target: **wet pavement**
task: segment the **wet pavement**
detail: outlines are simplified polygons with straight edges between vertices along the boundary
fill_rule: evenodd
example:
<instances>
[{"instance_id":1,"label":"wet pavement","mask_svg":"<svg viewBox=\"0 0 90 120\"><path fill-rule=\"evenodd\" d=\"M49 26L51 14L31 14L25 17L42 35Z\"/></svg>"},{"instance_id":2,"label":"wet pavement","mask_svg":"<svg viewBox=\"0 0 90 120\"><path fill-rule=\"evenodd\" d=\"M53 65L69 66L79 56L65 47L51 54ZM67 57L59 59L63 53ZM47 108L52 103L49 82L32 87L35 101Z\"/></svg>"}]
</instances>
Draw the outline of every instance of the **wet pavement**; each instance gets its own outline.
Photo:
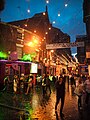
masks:
<instances>
[{"instance_id":1,"label":"wet pavement","mask_svg":"<svg viewBox=\"0 0 90 120\"><path fill-rule=\"evenodd\" d=\"M61 118L59 113L60 107L60 103L59 103L57 112L55 112L55 103L56 99L55 88L52 84L51 91L52 91L50 95L49 90L45 96L42 95L42 88L36 87L35 87L31 90L30 94L26 95L23 93L19 94L13 93L9 91L10 92L5 91L1 91L0 94L0 120L90 120L90 106L86 107L84 102L84 98L82 98L83 108L82 110L78 110L77 100L77 96L74 94L73 93L70 84L69 87L66 83L66 90L65 103L64 107L63 112L65 116L62 118Z\"/></svg>"}]
</instances>

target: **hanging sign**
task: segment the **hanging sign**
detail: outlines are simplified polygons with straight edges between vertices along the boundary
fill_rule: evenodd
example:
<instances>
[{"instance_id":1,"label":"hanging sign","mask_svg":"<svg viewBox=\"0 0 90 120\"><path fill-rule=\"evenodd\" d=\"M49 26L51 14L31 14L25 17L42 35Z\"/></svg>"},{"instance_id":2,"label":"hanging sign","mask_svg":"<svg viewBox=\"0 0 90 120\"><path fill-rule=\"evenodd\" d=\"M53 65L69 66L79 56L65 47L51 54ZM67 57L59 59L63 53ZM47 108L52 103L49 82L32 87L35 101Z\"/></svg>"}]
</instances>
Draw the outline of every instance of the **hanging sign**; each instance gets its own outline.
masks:
<instances>
[{"instance_id":1,"label":"hanging sign","mask_svg":"<svg viewBox=\"0 0 90 120\"><path fill-rule=\"evenodd\" d=\"M84 42L74 42L70 43L60 43L50 44L46 44L46 49L54 49L65 48L78 47L84 47Z\"/></svg>"}]
</instances>

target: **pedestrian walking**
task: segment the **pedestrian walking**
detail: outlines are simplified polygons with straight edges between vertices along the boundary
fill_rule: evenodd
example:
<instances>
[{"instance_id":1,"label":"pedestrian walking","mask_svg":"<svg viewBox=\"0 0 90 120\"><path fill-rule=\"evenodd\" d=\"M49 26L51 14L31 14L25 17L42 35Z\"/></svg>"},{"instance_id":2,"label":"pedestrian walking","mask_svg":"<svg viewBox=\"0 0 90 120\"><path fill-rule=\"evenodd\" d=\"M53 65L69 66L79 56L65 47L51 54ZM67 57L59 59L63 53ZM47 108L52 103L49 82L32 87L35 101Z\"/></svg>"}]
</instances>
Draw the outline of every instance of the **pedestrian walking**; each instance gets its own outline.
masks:
<instances>
[{"instance_id":1,"label":"pedestrian walking","mask_svg":"<svg viewBox=\"0 0 90 120\"><path fill-rule=\"evenodd\" d=\"M53 74L52 81L53 79L53 84L55 84L56 80L56 78Z\"/></svg>"},{"instance_id":2,"label":"pedestrian walking","mask_svg":"<svg viewBox=\"0 0 90 120\"><path fill-rule=\"evenodd\" d=\"M17 75L14 75L13 85L13 89L15 93L17 92L18 88L19 79Z\"/></svg>"},{"instance_id":3,"label":"pedestrian walking","mask_svg":"<svg viewBox=\"0 0 90 120\"><path fill-rule=\"evenodd\" d=\"M46 93L46 83L45 74L43 74L42 79L42 89L43 97Z\"/></svg>"},{"instance_id":4,"label":"pedestrian walking","mask_svg":"<svg viewBox=\"0 0 90 120\"><path fill-rule=\"evenodd\" d=\"M78 85L76 87L74 92L78 97L78 109L82 109L82 96L84 92L83 81L82 83L82 78L80 77L78 81Z\"/></svg>"},{"instance_id":5,"label":"pedestrian walking","mask_svg":"<svg viewBox=\"0 0 90 120\"><path fill-rule=\"evenodd\" d=\"M76 83L74 77L74 75L72 75L70 79L71 84L72 88L75 87L76 87Z\"/></svg>"},{"instance_id":6,"label":"pedestrian walking","mask_svg":"<svg viewBox=\"0 0 90 120\"><path fill-rule=\"evenodd\" d=\"M33 82L32 76L30 76L27 83L28 83L27 89L25 94L27 95L31 89L32 87L32 80Z\"/></svg>"},{"instance_id":7,"label":"pedestrian walking","mask_svg":"<svg viewBox=\"0 0 90 120\"><path fill-rule=\"evenodd\" d=\"M65 98L65 78L64 80L62 76L60 76L59 80L57 80L55 84L56 88L56 98L55 111L57 111L57 107L59 103L59 102L61 98L61 103L60 112L60 116L63 117L64 115L62 111L63 111L64 104Z\"/></svg>"},{"instance_id":8,"label":"pedestrian walking","mask_svg":"<svg viewBox=\"0 0 90 120\"><path fill-rule=\"evenodd\" d=\"M48 89L50 93L51 95L51 85L49 84L51 84L48 73L45 77L46 81L46 93Z\"/></svg>"},{"instance_id":9,"label":"pedestrian walking","mask_svg":"<svg viewBox=\"0 0 90 120\"><path fill-rule=\"evenodd\" d=\"M76 83L73 73L70 79L71 87L72 96L74 93L74 92L76 85Z\"/></svg>"},{"instance_id":10,"label":"pedestrian walking","mask_svg":"<svg viewBox=\"0 0 90 120\"><path fill-rule=\"evenodd\" d=\"M88 105L90 96L90 76L88 76L88 78L84 83L84 85L86 93L86 97L85 101L86 105Z\"/></svg>"}]
</instances>

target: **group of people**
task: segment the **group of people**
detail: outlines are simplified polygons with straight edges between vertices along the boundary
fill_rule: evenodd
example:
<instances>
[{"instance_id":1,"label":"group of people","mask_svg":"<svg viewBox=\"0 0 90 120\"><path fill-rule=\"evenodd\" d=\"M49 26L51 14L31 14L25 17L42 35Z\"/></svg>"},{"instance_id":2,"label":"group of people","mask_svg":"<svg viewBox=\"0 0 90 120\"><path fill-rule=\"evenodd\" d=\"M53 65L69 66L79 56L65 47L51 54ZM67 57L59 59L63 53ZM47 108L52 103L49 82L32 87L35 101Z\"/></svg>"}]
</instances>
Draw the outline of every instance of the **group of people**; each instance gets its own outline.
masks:
<instances>
[{"instance_id":1,"label":"group of people","mask_svg":"<svg viewBox=\"0 0 90 120\"><path fill-rule=\"evenodd\" d=\"M78 97L78 108L81 109L82 109L82 97L84 93L85 95L85 102L86 106L88 106L90 95L90 76L88 76L86 80L83 82L82 77L79 77L77 86L76 87L74 92Z\"/></svg>"},{"instance_id":2,"label":"group of people","mask_svg":"<svg viewBox=\"0 0 90 120\"><path fill-rule=\"evenodd\" d=\"M76 86L76 80L75 82L74 76L70 76L72 77L69 79L71 83L71 87L74 83L75 87L74 93L78 96L78 108L81 109L82 107L82 97L83 93L84 93L86 97L85 98L85 104L88 106L90 95L90 77L89 75L85 81L83 81L82 77L77 77L78 84ZM57 113L57 107L59 103L60 99L61 100L60 115L62 117L64 116L63 111L64 104L65 98L65 90L66 76L61 74L58 78L59 79L53 78L55 79L54 81L55 85L54 83L56 90L55 88L56 92L56 97L55 110ZM17 75L14 76L13 87L13 88L16 93L18 89L18 85L19 85L19 89L22 89L22 91L24 87L25 89L25 94L27 95L32 87L33 83L33 77L31 76L26 76L26 79L24 75L21 75L20 80ZM49 78L49 74L43 74L41 81L42 92L44 96L47 92L48 91L49 91L51 95L51 82Z\"/></svg>"},{"instance_id":3,"label":"group of people","mask_svg":"<svg viewBox=\"0 0 90 120\"><path fill-rule=\"evenodd\" d=\"M15 81L13 85L14 92L21 92L26 94L27 95L29 93L33 86L33 76L29 75L26 75L26 76L23 74L22 73L20 78L19 79L17 75L14 76L14 81ZM16 77L15 78L15 76L16 76ZM16 90L15 91L15 89L16 89Z\"/></svg>"},{"instance_id":4,"label":"group of people","mask_svg":"<svg viewBox=\"0 0 90 120\"><path fill-rule=\"evenodd\" d=\"M14 75L13 80L12 79L11 83L9 82L10 80L8 75L4 80L5 86L6 86L10 89L11 88L7 86L9 86L9 83L13 86L10 87L12 87L12 91L14 91L16 93L25 93L27 96L29 94L33 87L33 80L34 82L33 77L34 76L28 75L21 74L20 78L18 75ZM48 91L49 91L51 95L51 80L50 82L49 74L43 74L42 77L40 77L36 83L36 88L37 86L41 88L42 88L42 93L44 96L47 92Z\"/></svg>"},{"instance_id":5,"label":"group of people","mask_svg":"<svg viewBox=\"0 0 90 120\"><path fill-rule=\"evenodd\" d=\"M89 75L85 81L83 81L82 77L79 76L77 79L77 83L78 81L77 85L76 82L73 75L72 77L71 75L70 83L71 81L71 86L74 85L74 92L78 97L78 109L82 109L82 97L84 93L85 99L85 103L87 107L88 107L90 95L90 77ZM56 90L56 99L55 108L55 112L57 112L57 107L59 103L60 99L61 101L60 112L60 116L63 117L64 116L63 111L64 104L65 98L65 88L66 76L60 75L59 79L57 80L55 84Z\"/></svg>"},{"instance_id":6,"label":"group of people","mask_svg":"<svg viewBox=\"0 0 90 120\"><path fill-rule=\"evenodd\" d=\"M37 78L36 82L37 80L36 84L37 88L41 88L43 96L45 96L47 92L48 94L48 91L51 95L51 86L54 86L55 83L57 78L55 77L57 76L51 75L48 73L44 74L42 76L38 75Z\"/></svg>"},{"instance_id":7,"label":"group of people","mask_svg":"<svg viewBox=\"0 0 90 120\"><path fill-rule=\"evenodd\" d=\"M27 75L21 74L20 78L18 75L14 75L12 82L9 77L10 76L5 77L4 81L4 85L7 91L10 90L16 93L25 93L27 95L33 86L33 76L29 75Z\"/></svg>"}]
</instances>

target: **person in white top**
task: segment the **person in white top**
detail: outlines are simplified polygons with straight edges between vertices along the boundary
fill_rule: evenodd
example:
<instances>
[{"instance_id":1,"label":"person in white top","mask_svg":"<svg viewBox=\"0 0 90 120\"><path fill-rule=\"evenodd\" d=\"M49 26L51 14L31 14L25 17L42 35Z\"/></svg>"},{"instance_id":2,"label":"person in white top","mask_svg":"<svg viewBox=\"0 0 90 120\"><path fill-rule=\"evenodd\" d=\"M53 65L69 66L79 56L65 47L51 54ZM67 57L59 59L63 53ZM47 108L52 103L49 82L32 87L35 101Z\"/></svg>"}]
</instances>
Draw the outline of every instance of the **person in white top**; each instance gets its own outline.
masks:
<instances>
[{"instance_id":1,"label":"person in white top","mask_svg":"<svg viewBox=\"0 0 90 120\"><path fill-rule=\"evenodd\" d=\"M88 78L84 83L84 85L86 93L86 100L85 101L86 105L88 105L90 96L90 76L88 76Z\"/></svg>"}]
</instances>

